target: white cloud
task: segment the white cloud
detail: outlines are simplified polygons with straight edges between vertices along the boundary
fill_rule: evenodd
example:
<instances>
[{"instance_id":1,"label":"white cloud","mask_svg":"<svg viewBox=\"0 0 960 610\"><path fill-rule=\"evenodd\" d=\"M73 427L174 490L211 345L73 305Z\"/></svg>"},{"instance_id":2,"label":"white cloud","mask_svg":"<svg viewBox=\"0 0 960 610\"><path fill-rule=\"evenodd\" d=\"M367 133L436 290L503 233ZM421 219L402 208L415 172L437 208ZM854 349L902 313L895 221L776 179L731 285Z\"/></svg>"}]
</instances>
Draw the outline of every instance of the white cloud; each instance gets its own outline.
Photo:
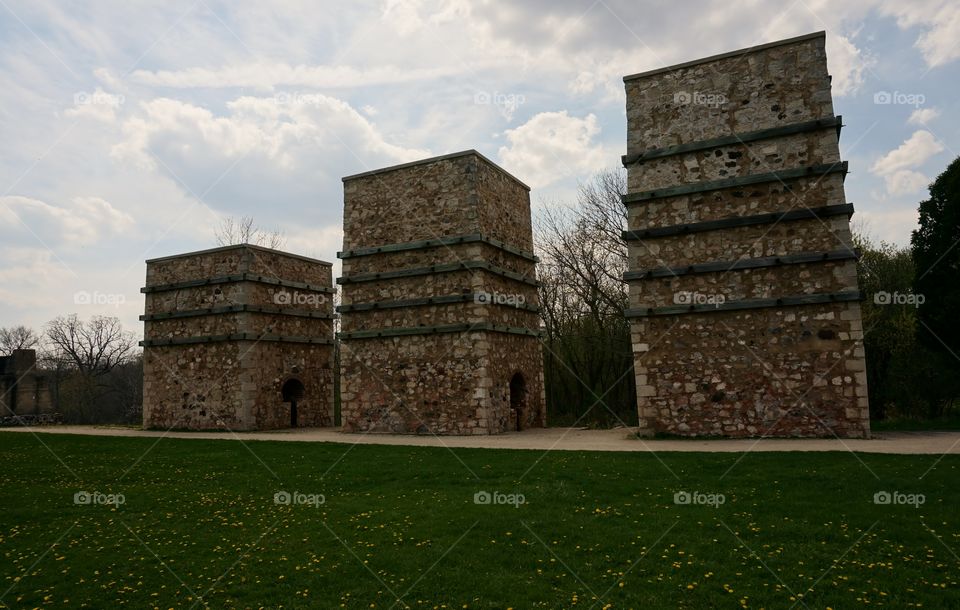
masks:
<instances>
[{"instance_id":1,"label":"white cloud","mask_svg":"<svg viewBox=\"0 0 960 610\"><path fill-rule=\"evenodd\" d=\"M131 118L124 124L125 140L112 148L111 155L118 160L132 160L142 167L156 168L159 149L184 161L206 166L211 159L239 159L250 155L268 160L284 169L307 169L305 163L315 159L323 149L336 149L362 159L372 156L397 161L408 161L430 155L428 150L405 148L387 142L372 123L345 102L322 94L303 94L265 98L244 96L226 103L229 115L217 116L208 109L168 98L157 99L141 104L142 114Z\"/></svg>"},{"instance_id":2,"label":"white cloud","mask_svg":"<svg viewBox=\"0 0 960 610\"><path fill-rule=\"evenodd\" d=\"M61 246L83 246L95 244L112 235L120 234L136 224L131 216L117 209L106 200L96 197L74 197L69 206L63 207L32 198L20 196L0 197L0 213L7 231L31 236L49 248L55 249Z\"/></svg>"},{"instance_id":3,"label":"white cloud","mask_svg":"<svg viewBox=\"0 0 960 610\"><path fill-rule=\"evenodd\" d=\"M874 241L883 240L901 245L910 243L912 229L917 225L918 211L915 205L902 207L885 206L881 209L877 208L869 209L859 208L855 217L854 224L864 230Z\"/></svg>"},{"instance_id":4,"label":"white cloud","mask_svg":"<svg viewBox=\"0 0 960 610\"><path fill-rule=\"evenodd\" d=\"M284 63L254 62L256 63L236 64L215 68L192 67L180 70L163 70L157 71L137 70L132 73L132 80L142 85L178 88L212 88L247 87L263 91L271 91L280 86L294 86L314 88L344 88L393 84L428 79L434 79L453 74L455 66L417 68L394 66L379 66L368 68L359 68L343 65L291 65Z\"/></svg>"},{"instance_id":5,"label":"white cloud","mask_svg":"<svg viewBox=\"0 0 960 610\"><path fill-rule=\"evenodd\" d=\"M538 113L523 125L505 132L509 145L499 148L499 158L506 168L534 188L545 186L561 179L575 177L598 170L609 164L611 157L594 139L601 132L596 115L590 114L584 118L570 117L566 111Z\"/></svg>"},{"instance_id":6,"label":"white cloud","mask_svg":"<svg viewBox=\"0 0 960 610\"><path fill-rule=\"evenodd\" d=\"M126 82L112 73L108 68L100 67L93 71L95 78L113 90L126 90Z\"/></svg>"},{"instance_id":7,"label":"white cloud","mask_svg":"<svg viewBox=\"0 0 960 610\"><path fill-rule=\"evenodd\" d=\"M871 169L876 174L884 176L898 170L914 167L921 165L934 155L940 152L944 149L943 145L937 140L933 134L925 130L917 130L897 148L889 152L875 162Z\"/></svg>"},{"instance_id":8,"label":"white cloud","mask_svg":"<svg viewBox=\"0 0 960 610\"><path fill-rule=\"evenodd\" d=\"M935 108L917 108L910 116L908 120L908 124L919 125L925 125L934 120L940 116L940 111Z\"/></svg>"},{"instance_id":9,"label":"white cloud","mask_svg":"<svg viewBox=\"0 0 960 610\"><path fill-rule=\"evenodd\" d=\"M429 26L437 26L458 19L462 19L470 15L470 4L465 0L441 0L437 2L428 2L424 0L387 0L381 14L381 19L388 23L400 33L406 35L411 34ZM420 13L428 13L429 17L425 19Z\"/></svg>"},{"instance_id":10,"label":"white cloud","mask_svg":"<svg viewBox=\"0 0 960 610\"><path fill-rule=\"evenodd\" d=\"M903 195L919 191L930 182L924 174L913 169L920 166L933 156L942 151L945 147L927 130L918 130L899 146L876 161L871 168L871 172L882 177L885 181L888 193L892 195Z\"/></svg>"},{"instance_id":11,"label":"white cloud","mask_svg":"<svg viewBox=\"0 0 960 610\"><path fill-rule=\"evenodd\" d=\"M914 46L921 51L930 68L941 66L960 57L960 5L954 0L913 0L906 2L899 0L886 0L882 5L881 12L895 17L901 30L920 26L924 30L917 39Z\"/></svg>"},{"instance_id":12,"label":"white cloud","mask_svg":"<svg viewBox=\"0 0 960 610\"><path fill-rule=\"evenodd\" d=\"M212 246L212 227L224 215L253 215L261 225L285 230L288 249L331 261L339 243L341 176L447 151L474 148L494 153L511 172L540 189L536 196L574 197L575 181L616 163L624 141L623 75L823 29L836 97L855 93L870 76L871 61L884 68L884 89L917 91L911 83L927 68L946 65L960 54L957 0L806 0L792 5L763 0L735 4L690 0L660 11L653 1L608 0L594 5L552 1L378 0L327 12L297 0L280 11L254 4L178 7L170 4L92 5L79 13L48 3L23 4L21 15L36 33L14 27L0 42L0 113L8 141L16 143L0 161L0 175L19 180L15 196L0 200L0 290L11 290L2 273L22 270L29 280L15 289L36 294L36 311L0 303L0 316L38 322L69 310L67 287L54 272L29 264L29 257L46 253L52 266L59 255L91 286L134 295L142 280L143 258ZM849 188L886 198L922 189L933 169L922 164L937 144L921 139L861 165L877 169L854 176ZM478 91L523 96L524 102L510 112L476 103ZM931 99L950 99L950 78L943 70L927 74L923 92ZM77 91L126 96L123 104L72 104ZM875 108L856 98L843 100L845 114L868 124ZM871 136L897 149L899 125L882 123ZM908 214L879 226L885 231L908 231L915 221ZM923 109L910 117L915 130L936 120L936 111ZM912 196L875 207L915 212ZM42 249L36 237L51 244L56 254ZM509 117L521 126L503 132ZM2 249L26 248L14 257ZM128 315L135 325L135 304Z\"/></svg>"},{"instance_id":13,"label":"white cloud","mask_svg":"<svg viewBox=\"0 0 960 610\"><path fill-rule=\"evenodd\" d=\"M918 192L928 185L930 181L925 175L917 171L911 170L898 170L885 177L888 194L896 196Z\"/></svg>"},{"instance_id":14,"label":"white cloud","mask_svg":"<svg viewBox=\"0 0 960 610\"><path fill-rule=\"evenodd\" d=\"M64 112L65 116L73 118L90 118L104 122L113 122L116 117L117 111L125 101L125 96L106 92L98 86L93 92L76 92L73 97L74 103L73 107L69 108Z\"/></svg>"},{"instance_id":15,"label":"white cloud","mask_svg":"<svg viewBox=\"0 0 960 610\"><path fill-rule=\"evenodd\" d=\"M849 95L856 92L864 82L864 73L873 63L872 59L865 57L863 52L855 46L849 38L839 35L829 34L827 38L827 55L832 77L832 90L834 95L839 96Z\"/></svg>"},{"instance_id":16,"label":"white cloud","mask_svg":"<svg viewBox=\"0 0 960 610\"><path fill-rule=\"evenodd\" d=\"M72 272L56 259L52 251L41 247L0 247L0 257L5 263L0 268L0 302L15 310L22 311L35 310L39 308L50 308L55 305L60 297L50 286L61 288L75 278Z\"/></svg>"}]
</instances>

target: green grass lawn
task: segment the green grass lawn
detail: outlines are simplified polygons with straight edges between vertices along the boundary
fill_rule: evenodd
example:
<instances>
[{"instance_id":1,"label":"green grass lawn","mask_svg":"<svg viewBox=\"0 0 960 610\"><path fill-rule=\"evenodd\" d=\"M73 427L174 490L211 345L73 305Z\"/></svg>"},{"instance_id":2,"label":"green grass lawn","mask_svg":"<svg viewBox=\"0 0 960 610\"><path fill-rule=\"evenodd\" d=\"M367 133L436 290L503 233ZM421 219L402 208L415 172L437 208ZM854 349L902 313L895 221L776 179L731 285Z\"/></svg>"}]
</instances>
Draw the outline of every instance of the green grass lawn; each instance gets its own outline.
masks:
<instances>
[{"instance_id":1,"label":"green grass lawn","mask_svg":"<svg viewBox=\"0 0 960 610\"><path fill-rule=\"evenodd\" d=\"M960 492L957 457L872 455L843 453L665 454L446 449L287 442L252 442L0 434L0 607L67 607L506 608L747 608L960 607ZM923 505L874 505L875 492L924 493ZM674 494L682 491L725 495L720 506L674 504ZM124 494L121 506L74 504L75 493ZM524 504L475 504L474 495L482 491L524 495ZM317 494L318 505L274 503L279 491Z\"/></svg>"}]
</instances>

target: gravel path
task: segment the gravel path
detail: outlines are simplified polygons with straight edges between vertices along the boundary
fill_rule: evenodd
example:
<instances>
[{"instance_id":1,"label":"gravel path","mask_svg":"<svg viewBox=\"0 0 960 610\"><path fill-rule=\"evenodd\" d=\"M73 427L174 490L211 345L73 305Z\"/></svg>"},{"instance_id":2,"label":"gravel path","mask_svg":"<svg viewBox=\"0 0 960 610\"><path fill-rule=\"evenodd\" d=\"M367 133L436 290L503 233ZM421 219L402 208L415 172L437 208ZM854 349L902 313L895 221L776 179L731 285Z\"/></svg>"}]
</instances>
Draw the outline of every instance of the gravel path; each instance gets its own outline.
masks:
<instances>
[{"instance_id":1,"label":"gravel path","mask_svg":"<svg viewBox=\"0 0 960 610\"><path fill-rule=\"evenodd\" d=\"M168 432L97 426L50 426L29 428L5 428L0 431L14 431L22 433L95 435L99 436L160 437L194 439L259 440L449 447L510 449L669 452L822 451L855 451L871 453L944 455L960 453L960 431L902 432L883 432L868 440L838 439L760 439L726 440L639 440L631 437L628 429L592 430L573 428L557 428L537 429L494 436L453 436L362 434L346 434L334 428L320 428L255 432Z\"/></svg>"}]
</instances>

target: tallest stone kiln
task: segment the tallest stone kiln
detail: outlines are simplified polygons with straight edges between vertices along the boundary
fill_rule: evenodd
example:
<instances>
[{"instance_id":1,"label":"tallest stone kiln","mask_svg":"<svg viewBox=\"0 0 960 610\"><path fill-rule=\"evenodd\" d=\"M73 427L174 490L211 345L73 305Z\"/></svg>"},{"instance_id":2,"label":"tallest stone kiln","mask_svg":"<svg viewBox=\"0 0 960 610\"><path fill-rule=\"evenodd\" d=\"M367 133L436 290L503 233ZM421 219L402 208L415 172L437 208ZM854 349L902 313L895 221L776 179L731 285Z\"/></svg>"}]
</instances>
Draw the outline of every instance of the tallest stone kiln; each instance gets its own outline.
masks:
<instances>
[{"instance_id":1,"label":"tallest stone kiln","mask_svg":"<svg viewBox=\"0 0 960 610\"><path fill-rule=\"evenodd\" d=\"M628 172L628 230L623 234L629 250L630 309L641 432L692 435L867 436L869 432L866 380L856 263L848 222L854 208L845 199L843 183L847 168L839 154L840 117L834 116L824 44L821 32L625 77L629 152L623 160Z\"/></svg>"}]
</instances>

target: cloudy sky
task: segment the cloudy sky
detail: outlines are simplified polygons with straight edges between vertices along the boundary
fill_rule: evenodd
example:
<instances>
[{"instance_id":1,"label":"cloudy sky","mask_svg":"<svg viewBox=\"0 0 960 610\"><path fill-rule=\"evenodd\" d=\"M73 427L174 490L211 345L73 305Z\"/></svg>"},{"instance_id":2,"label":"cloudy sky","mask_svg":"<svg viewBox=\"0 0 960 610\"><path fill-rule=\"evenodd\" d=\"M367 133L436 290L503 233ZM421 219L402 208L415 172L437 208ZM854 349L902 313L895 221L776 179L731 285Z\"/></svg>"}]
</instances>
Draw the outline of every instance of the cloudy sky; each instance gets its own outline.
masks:
<instances>
[{"instance_id":1,"label":"cloudy sky","mask_svg":"<svg viewBox=\"0 0 960 610\"><path fill-rule=\"evenodd\" d=\"M846 194L875 238L907 244L926 185L960 152L960 4L953 0L826 0L710 2L700 0L474 1L387 0L336 3L327 8L316 2L243 3L208 0L82 3L0 0L0 326L23 323L38 328L54 316L69 313L115 315L139 334L145 259L214 246L214 229L223 217L247 215L286 234L288 250L333 261L341 243L342 176L427 156L475 148L532 185L535 206L561 205L592 172L617 165L625 149L623 75L814 31L825 30L837 113L845 116L841 150L850 165ZM93 304L77 303L76 293L93 294Z\"/></svg>"}]
</instances>

